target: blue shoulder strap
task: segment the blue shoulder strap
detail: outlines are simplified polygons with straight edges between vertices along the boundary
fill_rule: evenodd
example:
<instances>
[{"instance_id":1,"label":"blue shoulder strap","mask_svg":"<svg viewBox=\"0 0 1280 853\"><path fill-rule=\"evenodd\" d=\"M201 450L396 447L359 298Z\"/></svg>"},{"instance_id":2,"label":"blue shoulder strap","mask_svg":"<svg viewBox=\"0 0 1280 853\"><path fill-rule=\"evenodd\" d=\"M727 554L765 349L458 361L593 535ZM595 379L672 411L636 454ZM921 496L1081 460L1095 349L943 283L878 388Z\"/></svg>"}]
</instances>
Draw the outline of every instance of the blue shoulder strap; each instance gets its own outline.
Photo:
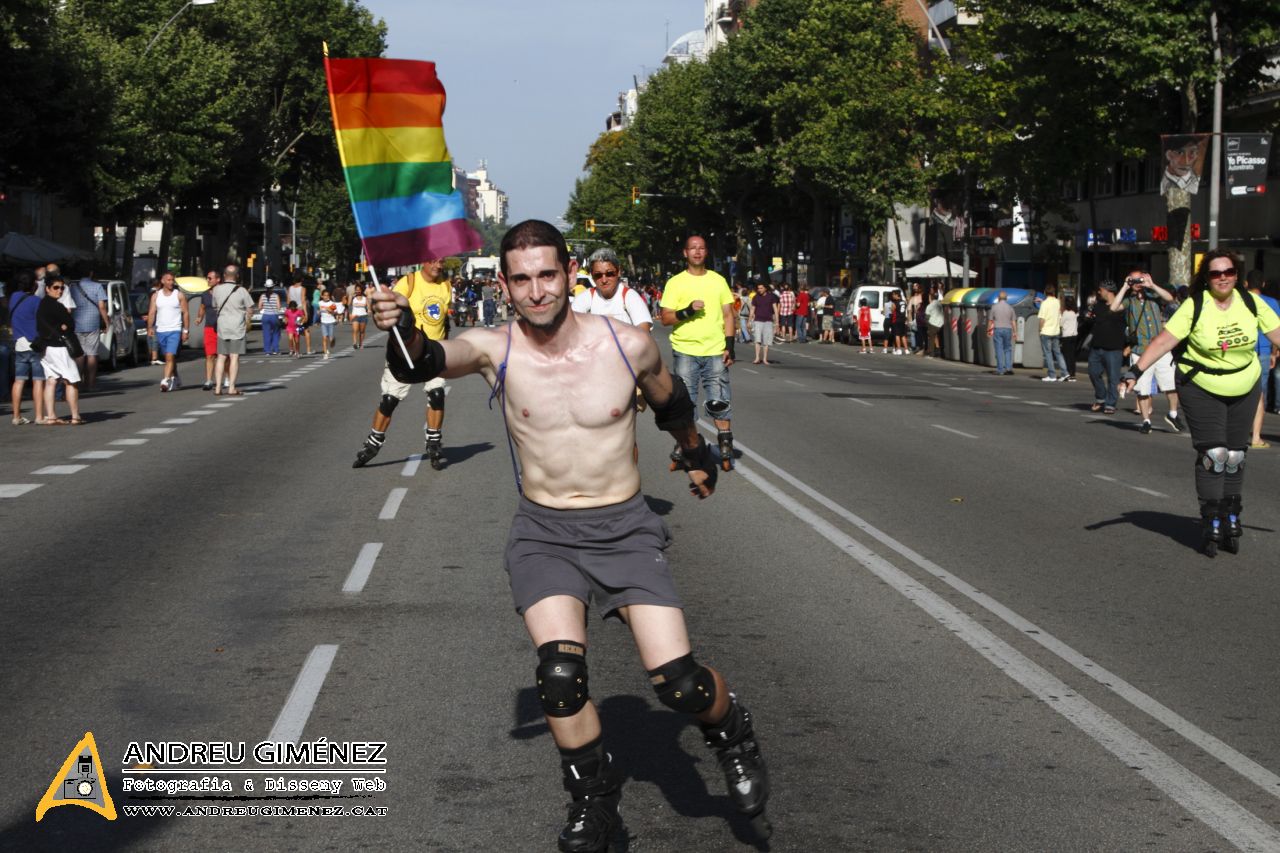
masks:
<instances>
[{"instance_id":1,"label":"blue shoulder strap","mask_svg":"<svg viewBox=\"0 0 1280 853\"><path fill-rule=\"evenodd\" d=\"M611 319L607 315L602 315L608 324L609 329L622 359L633 379L633 384L638 385L638 379L631 364L622 348Z\"/></svg>"}]
</instances>

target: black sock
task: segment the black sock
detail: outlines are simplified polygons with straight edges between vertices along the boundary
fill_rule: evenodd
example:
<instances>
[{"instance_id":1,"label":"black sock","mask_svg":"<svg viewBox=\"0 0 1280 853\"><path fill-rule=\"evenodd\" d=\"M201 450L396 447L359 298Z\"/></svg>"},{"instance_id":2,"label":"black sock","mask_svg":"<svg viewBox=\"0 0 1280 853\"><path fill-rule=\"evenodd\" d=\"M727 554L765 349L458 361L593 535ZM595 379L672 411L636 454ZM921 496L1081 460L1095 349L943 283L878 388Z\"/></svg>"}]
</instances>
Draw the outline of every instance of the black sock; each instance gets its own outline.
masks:
<instances>
[{"instance_id":1,"label":"black sock","mask_svg":"<svg viewBox=\"0 0 1280 853\"><path fill-rule=\"evenodd\" d=\"M576 748L558 748L560 753L562 769L566 777L575 779L574 770L576 770L576 779L596 775L604 758L604 753L601 735L588 743Z\"/></svg>"}]
</instances>

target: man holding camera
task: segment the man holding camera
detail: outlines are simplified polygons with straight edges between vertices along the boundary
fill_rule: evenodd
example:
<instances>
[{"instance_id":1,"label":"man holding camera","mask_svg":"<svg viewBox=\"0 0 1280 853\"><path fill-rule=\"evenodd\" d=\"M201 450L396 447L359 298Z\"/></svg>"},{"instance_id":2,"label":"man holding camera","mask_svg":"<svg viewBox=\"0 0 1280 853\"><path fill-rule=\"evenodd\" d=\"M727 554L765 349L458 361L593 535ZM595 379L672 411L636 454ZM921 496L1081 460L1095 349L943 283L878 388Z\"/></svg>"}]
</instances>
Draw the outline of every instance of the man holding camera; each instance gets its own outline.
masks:
<instances>
[{"instance_id":1,"label":"man holding camera","mask_svg":"<svg viewBox=\"0 0 1280 853\"><path fill-rule=\"evenodd\" d=\"M1126 284L1134 293L1134 298L1126 306L1126 336L1129 364L1136 365L1149 343L1163 328L1165 321L1178 306L1174 294L1155 284L1149 273L1133 269L1126 278ZM1185 426L1179 415L1173 354L1168 352L1142 373L1134 387L1137 398L1137 408L1143 420L1138 430L1141 434L1151 433L1152 399L1153 387L1166 395L1168 402L1168 413L1164 419L1175 433L1182 432Z\"/></svg>"}]
</instances>

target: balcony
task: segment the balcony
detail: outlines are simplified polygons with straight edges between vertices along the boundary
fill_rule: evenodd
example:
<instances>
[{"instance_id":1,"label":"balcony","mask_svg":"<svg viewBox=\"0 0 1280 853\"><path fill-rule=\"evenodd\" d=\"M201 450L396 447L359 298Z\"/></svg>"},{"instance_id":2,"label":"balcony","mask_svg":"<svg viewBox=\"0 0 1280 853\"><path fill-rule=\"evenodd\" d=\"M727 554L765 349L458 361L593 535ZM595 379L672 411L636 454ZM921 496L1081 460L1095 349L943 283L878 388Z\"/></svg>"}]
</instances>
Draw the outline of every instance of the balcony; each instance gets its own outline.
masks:
<instances>
[{"instance_id":1,"label":"balcony","mask_svg":"<svg viewBox=\"0 0 1280 853\"><path fill-rule=\"evenodd\" d=\"M972 12L959 10L954 0L938 0L938 2L931 3L928 10L930 21L938 30L950 26L970 26L978 24L981 20L979 15Z\"/></svg>"}]
</instances>

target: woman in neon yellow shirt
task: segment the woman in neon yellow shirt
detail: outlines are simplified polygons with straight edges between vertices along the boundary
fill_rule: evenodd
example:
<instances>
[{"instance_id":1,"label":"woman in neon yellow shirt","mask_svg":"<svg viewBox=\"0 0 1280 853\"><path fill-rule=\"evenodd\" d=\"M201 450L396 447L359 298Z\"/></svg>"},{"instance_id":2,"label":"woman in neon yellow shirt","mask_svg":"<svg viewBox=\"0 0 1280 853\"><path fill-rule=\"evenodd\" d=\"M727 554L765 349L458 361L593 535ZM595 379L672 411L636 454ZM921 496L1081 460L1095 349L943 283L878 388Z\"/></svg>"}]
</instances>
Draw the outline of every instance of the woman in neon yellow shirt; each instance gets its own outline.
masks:
<instances>
[{"instance_id":1,"label":"woman in neon yellow shirt","mask_svg":"<svg viewBox=\"0 0 1280 853\"><path fill-rule=\"evenodd\" d=\"M1244 288L1243 263L1229 251L1218 249L1206 253L1193 280L1190 298L1183 303L1148 346L1136 365L1124 375L1120 387L1122 395L1133 388L1138 375L1170 351L1181 350L1175 357L1178 390L1197 456L1195 475L1203 528L1203 551L1213 557L1219 546L1234 554L1238 549L1245 455L1250 444L1253 416L1258 406L1260 369L1255 349L1259 332L1280 347L1280 318L1263 300L1254 298Z\"/></svg>"}]
</instances>

